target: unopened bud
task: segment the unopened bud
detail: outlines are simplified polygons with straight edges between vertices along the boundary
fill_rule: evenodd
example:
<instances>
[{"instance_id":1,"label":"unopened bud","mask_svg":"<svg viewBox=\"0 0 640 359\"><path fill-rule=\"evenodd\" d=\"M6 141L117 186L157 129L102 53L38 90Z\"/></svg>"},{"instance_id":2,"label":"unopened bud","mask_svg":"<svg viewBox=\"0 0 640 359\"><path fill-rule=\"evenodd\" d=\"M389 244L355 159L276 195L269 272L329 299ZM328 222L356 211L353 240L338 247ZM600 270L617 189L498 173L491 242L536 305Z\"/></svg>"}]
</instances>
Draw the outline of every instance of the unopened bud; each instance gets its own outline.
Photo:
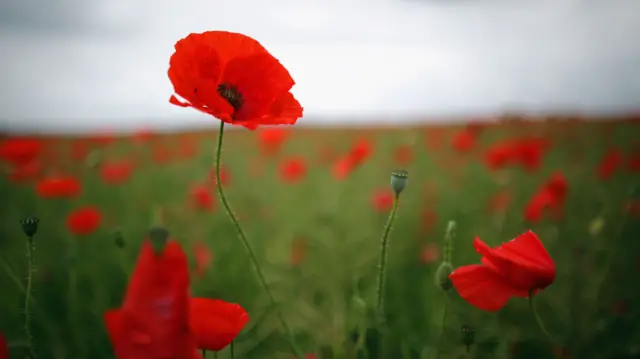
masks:
<instances>
[{"instance_id":1,"label":"unopened bud","mask_svg":"<svg viewBox=\"0 0 640 359\"><path fill-rule=\"evenodd\" d=\"M408 172L405 170L396 170L391 173L390 183L392 188L396 195L398 195L403 191L407 184L408 178Z\"/></svg>"},{"instance_id":2,"label":"unopened bud","mask_svg":"<svg viewBox=\"0 0 640 359\"><path fill-rule=\"evenodd\" d=\"M21 224L23 231L27 237L32 238L37 232L39 223L39 219L37 217L29 216L21 220Z\"/></svg>"},{"instance_id":3,"label":"unopened bud","mask_svg":"<svg viewBox=\"0 0 640 359\"><path fill-rule=\"evenodd\" d=\"M113 234L114 236L114 243L117 247L121 249L125 247L127 245L126 244L123 233L122 232L119 228L115 230Z\"/></svg>"},{"instance_id":4,"label":"unopened bud","mask_svg":"<svg viewBox=\"0 0 640 359\"><path fill-rule=\"evenodd\" d=\"M462 340L462 344L466 345L467 350L468 352L470 348L475 342L475 329L470 326L464 324L461 328Z\"/></svg>"},{"instance_id":5,"label":"unopened bud","mask_svg":"<svg viewBox=\"0 0 640 359\"><path fill-rule=\"evenodd\" d=\"M149 237L152 245L154 249L157 253L161 253L168 240L169 234L168 230L163 227L155 226L157 227L152 227L149 231Z\"/></svg>"},{"instance_id":6,"label":"unopened bud","mask_svg":"<svg viewBox=\"0 0 640 359\"><path fill-rule=\"evenodd\" d=\"M442 262L438 268L436 272L435 279L435 283L437 287L446 292L450 290L453 286L452 282L449 276L453 271L454 269L451 263L447 262Z\"/></svg>"},{"instance_id":7,"label":"unopened bud","mask_svg":"<svg viewBox=\"0 0 640 359\"><path fill-rule=\"evenodd\" d=\"M605 223L604 219L599 216L590 222L589 227L589 232L592 237L597 237L601 232L604 227Z\"/></svg>"}]
</instances>

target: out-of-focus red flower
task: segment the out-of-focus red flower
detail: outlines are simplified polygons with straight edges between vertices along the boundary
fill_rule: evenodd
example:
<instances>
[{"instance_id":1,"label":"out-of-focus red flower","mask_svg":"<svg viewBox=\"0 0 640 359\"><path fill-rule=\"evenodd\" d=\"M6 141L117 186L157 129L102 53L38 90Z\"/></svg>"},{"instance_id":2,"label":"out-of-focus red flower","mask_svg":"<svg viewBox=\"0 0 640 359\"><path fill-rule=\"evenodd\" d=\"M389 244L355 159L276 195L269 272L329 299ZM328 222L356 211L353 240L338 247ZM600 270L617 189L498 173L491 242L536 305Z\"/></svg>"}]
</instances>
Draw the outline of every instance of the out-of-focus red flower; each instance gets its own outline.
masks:
<instances>
[{"instance_id":1,"label":"out-of-focus red flower","mask_svg":"<svg viewBox=\"0 0 640 359\"><path fill-rule=\"evenodd\" d=\"M215 207L215 197L209 187L205 185L193 185L190 190L192 202L197 209L207 211L213 210Z\"/></svg>"},{"instance_id":2,"label":"out-of-focus red flower","mask_svg":"<svg viewBox=\"0 0 640 359\"><path fill-rule=\"evenodd\" d=\"M413 147L406 145L402 145L397 147L394 151L394 160L397 165L405 166L411 163L413 159L414 155Z\"/></svg>"},{"instance_id":3,"label":"out-of-focus red flower","mask_svg":"<svg viewBox=\"0 0 640 359\"><path fill-rule=\"evenodd\" d=\"M477 237L474 241L474 246L477 252L482 255L481 264L469 265L457 268L449 276L460 296L475 307L487 311L496 311L502 309L512 296L527 298L531 290L534 294L552 284L556 275L556 268L552 259L536 235L531 230L518 236L514 239L499 246L491 248Z\"/></svg>"},{"instance_id":4,"label":"out-of-focus red flower","mask_svg":"<svg viewBox=\"0 0 640 359\"><path fill-rule=\"evenodd\" d=\"M100 227L103 218L102 213L97 207L90 206L77 209L69 213L67 217L67 222L66 222L68 230L73 234L78 235L89 235L95 232Z\"/></svg>"},{"instance_id":5,"label":"out-of-focus red flower","mask_svg":"<svg viewBox=\"0 0 640 359\"><path fill-rule=\"evenodd\" d=\"M81 183L74 177L61 175L51 176L43 178L36 183L36 194L42 198L70 198L79 195L82 189Z\"/></svg>"},{"instance_id":6,"label":"out-of-focus red flower","mask_svg":"<svg viewBox=\"0 0 640 359\"><path fill-rule=\"evenodd\" d=\"M475 146L476 142L476 138L475 133L468 129L465 129L455 134L452 139L452 148L459 152L465 153L471 151Z\"/></svg>"},{"instance_id":7,"label":"out-of-focus red flower","mask_svg":"<svg viewBox=\"0 0 640 359\"><path fill-rule=\"evenodd\" d=\"M629 166L629 171L633 173L640 173L640 154L634 154L629 157L629 161L628 168Z\"/></svg>"},{"instance_id":8,"label":"out-of-focus red flower","mask_svg":"<svg viewBox=\"0 0 640 359\"><path fill-rule=\"evenodd\" d=\"M489 210L493 212L502 213L506 212L511 202L512 197L510 191L501 191L496 193L490 198L489 205Z\"/></svg>"},{"instance_id":9,"label":"out-of-focus red flower","mask_svg":"<svg viewBox=\"0 0 640 359\"><path fill-rule=\"evenodd\" d=\"M333 174L336 179L343 180L347 178L351 172L357 168L372 155L373 149L372 143L366 139L359 139L353 146L347 155L337 161L333 168Z\"/></svg>"},{"instance_id":10,"label":"out-of-focus red flower","mask_svg":"<svg viewBox=\"0 0 640 359\"><path fill-rule=\"evenodd\" d=\"M278 127L268 127L258 131L258 138L260 147L262 154L267 155L274 155L278 153L281 149L283 145L289 134L288 130Z\"/></svg>"},{"instance_id":11,"label":"out-of-focus red flower","mask_svg":"<svg viewBox=\"0 0 640 359\"><path fill-rule=\"evenodd\" d=\"M117 359L164 358L187 359L197 359L201 358L197 351L196 341L189 328L190 307L189 302L189 280L187 258L179 244L173 241L168 241L164 248L157 253L154 249L148 239L143 244L134 270L129 281L124 300L120 308L107 311L104 315L105 325Z\"/></svg>"},{"instance_id":12,"label":"out-of-focus red flower","mask_svg":"<svg viewBox=\"0 0 640 359\"><path fill-rule=\"evenodd\" d=\"M249 320L249 316L246 312L240 305L226 302L221 300L205 298L191 298L190 303L190 327L196 339L197 345L199 349L215 351L220 351L230 344L242 330Z\"/></svg>"},{"instance_id":13,"label":"out-of-focus red flower","mask_svg":"<svg viewBox=\"0 0 640 359\"><path fill-rule=\"evenodd\" d=\"M428 232L430 232L434 227L437 222L438 219L437 212L431 209L425 209L422 213L422 227L423 231Z\"/></svg>"},{"instance_id":14,"label":"out-of-focus red flower","mask_svg":"<svg viewBox=\"0 0 640 359\"><path fill-rule=\"evenodd\" d=\"M154 136L154 134L151 130L147 129L139 129L133 133L131 137L131 141L136 144L145 144L152 140Z\"/></svg>"},{"instance_id":15,"label":"out-of-focus red flower","mask_svg":"<svg viewBox=\"0 0 640 359\"><path fill-rule=\"evenodd\" d=\"M160 165L165 164L171 161L173 156L172 155L171 151L169 149L162 145L155 145L152 149L152 156L155 163Z\"/></svg>"},{"instance_id":16,"label":"out-of-focus red flower","mask_svg":"<svg viewBox=\"0 0 640 359\"><path fill-rule=\"evenodd\" d=\"M444 141L444 132L442 128L437 128L436 127L427 129L426 134L426 145L429 151L436 151L442 148Z\"/></svg>"},{"instance_id":17,"label":"out-of-focus red flower","mask_svg":"<svg viewBox=\"0 0 640 359\"><path fill-rule=\"evenodd\" d=\"M394 200L394 196L393 192L386 188L384 189L375 190L371 198L372 205L376 211L381 212L390 210L393 206Z\"/></svg>"},{"instance_id":18,"label":"out-of-focus red flower","mask_svg":"<svg viewBox=\"0 0 640 359\"><path fill-rule=\"evenodd\" d=\"M106 183L111 185L115 185L122 184L129 180L132 174L134 169L134 165L129 161L123 160L118 161L109 161L102 164L100 171L101 179Z\"/></svg>"},{"instance_id":19,"label":"out-of-focus red flower","mask_svg":"<svg viewBox=\"0 0 640 359\"><path fill-rule=\"evenodd\" d=\"M77 139L72 142L70 152L71 159L77 161L85 161L90 152L90 148L87 142L82 140L77 140Z\"/></svg>"},{"instance_id":20,"label":"out-of-focus red flower","mask_svg":"<svg viewBox=\"0 0 640 359\"><path fill-rule=\"evenodd\" d=\"M8 344L3 334L3 333L0 332L0 359L10 359L9 355L9 351Z\"/></svg>"},{"instance_id":21,"label":"out-of-focus red flower","mask_svg":"<svg viewBox=\"0 0 640 359\"><path fill-rule=\"evenodd\" d=\"M555 172L531 198L525 207L524 212L525 219L531 222L537 222L542 218L545 209L550 208L557 219L562 216L562 208L566 200L568 193L568 183L562 172Z\"/></svg>"},{"instance_id":22,"label":"out-of-focus red flower","mask_svg":"<svg viewBox=\"0 0 640 359\"><path fill-rule=\"evenodd\" d=\"M199 34L193 33L175 43L175 52L171 57L168 75L173 85L175 93L186 101L181 101L173 94L170 99L171 104L183 107L191 107L215 117L229 124L243 126L250 129L254 129L261 125L293 125L302 116L303 110L299 103L289 91L295 83L286 69L257 41L245 35L223 31L209 31Z\"/></svg>"},{"instance_id":23,"label":"out-of-focus red flower","mask_svg":"<svg viewBox=\"0 0 640 359\"><path fill-rule=\"evenodd\" d=\"M228 186L231 182L231 173L229 169L227 167L221 166L220 170L220 174L221 182L223 186ZM211 180L214 185L217 185L217 180L215 168L212 168L210 172L209 176Z\"/></svg>"},{"instance_id":24,"label":"out-of-focus red flower","mask_svg":"<svg viewBox=\"0 0 640 359\"><path fill-rule=\"evenodd\" d=\"M39 156L43 152L44 147L39 139L29 138L13 137L15 138L9 138L1 142L0 143L0 159L13 164L22 164L31 162Z\"/></svg>"},{"instance_id":25,"label":"out-of-focus red flower","mask_svg":"<svg viewBox=\"0 0 640 359\"><path fill-rule=\"evenodd\" d=\"M9 178L12 182L16 183L20 183L29 182L35 180L40 176L42 169L39 161L35 160L27 163L21 164L14 164L11 168L9 174Z\"/></svg>"},{"instance_id":26,"label":"out-of-focus red flower","mask_svg":"<svg viewBox=\"0 0 640 359\"><path fill-rule=\"evenodd\" d=\"M301 264L305 257L308 249L308 241L304 238L297 238L292 242L291 257L291 266L297 266Z\"/></svg>"},{"instance_id":27,"label":"out-of-focus red flower","mask_svg":"<svg viewBox=\"0 0 640 359\"><path fill-rule=\"evenodd\" d=\"M516 160L526 169L530 171L537 171L540 167L545 151L549 147L549 143L545 140L537 138L525 138L517 141L513 144L514 148L514 155Z\"/></svg>"},{"instance_id":28,"label":"out-of-focus red flower","mask_svg":"<svg viewBox=\"0 0 640 359\"><path fill-rule=\"evenodd\" d=\"M193 246L193 251L195 259L196 264L195 273L200 277L204 276L211 264L213 259L213 255L208 246L202 241L197 241Z\"/></svg>"},{"instance_id":29,"label":"out-of-focus red flower","mask_svg":"<svg viewBox=\"0 0 640 359\"><path fill-rule=\"evenodd\" d=\"M597 168L597 174L598 178L604 181L609 181L614 174L623 164L624 159L621 150L614 148L607 151L600 162Z\"/></svg>"},{"instance_id":30,"label":"out-of-focus red flower","mask_svg":"<svg viewBox=\"0 0 640 359\"><path fill-rule=\"evenodd\" d=\"M513 160L514 156L514 152L510 142L501 142L491 146L487 149L485 153L484 158L485 163L489 169L494 170L503 168L507 165Z\"/></svg>"},{"instance_id":31,"label":"out-of-focus red flower","mask_svg":"<svg viewBox=\"0 0 640 359\"><path fill-rule=\"evenodd\" d=\"M420 259L421 263L425 264L429 264L435 262L439 257L440 251L438 247L435 243L427 243L422 249L420 253Z\"/></svg>"},{"instance_id":32,"label":"out-of-focus red flower","mask_svg":"<svg viewBox=\"0 0 640 359\"><path fill-rule=\"evenodd\" d=\"M307 170L306 162L303 158L299 157L292 157L282 161L279 168L281 178L284 182L289 183L294 183L299 181L305 177Z\"/></svg>"}]
</instances>

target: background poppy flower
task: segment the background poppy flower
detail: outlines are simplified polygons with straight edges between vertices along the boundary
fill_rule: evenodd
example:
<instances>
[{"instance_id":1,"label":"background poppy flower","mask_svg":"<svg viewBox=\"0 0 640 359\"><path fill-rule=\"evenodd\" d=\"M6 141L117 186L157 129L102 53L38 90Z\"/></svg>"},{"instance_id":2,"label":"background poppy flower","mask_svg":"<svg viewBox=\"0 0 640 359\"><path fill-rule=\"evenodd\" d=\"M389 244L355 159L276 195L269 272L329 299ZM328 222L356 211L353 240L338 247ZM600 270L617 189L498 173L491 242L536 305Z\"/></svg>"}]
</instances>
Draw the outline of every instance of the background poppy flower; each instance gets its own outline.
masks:
<instances>
[{"instance_id":1,"label":"background poppy flower","mask_svg":"<svg viewBox=\"0 0 640 359\"><path fill-rule=\"evenodd\" d=\"M226 302L221 300L205 298L191 298L190 303L190 327L196 339L199 349L216 351L220 351L230 344L237 336L249 320L248 314L240 305Z\"/></svg>"},{"instance_id":2,"label":"background poppy flower","mask_svg":"<svg viewBox=\"0 0 640 359\"><path fill-rule=\"evenodd\" d=\"M50 176L37 181L35 190L38 196L42 198L69 198L74 197L80 194L82 187L80 182L76 178L69 176Z\"/></svg>"},{"instance_id":3,"label":"background poppy flower","mask_svg":"<svg viewBox=\"0 0 640 359\"><path fill-rule=\"evenodd\" d=\"M143 244L134 270L131 276L121 308L108 311L104 314L104 319L116 356L120 359L149 358L164 358L191 359L198 358L195 341L188 328L189 309L188 298L189 280L187 258L178 242L169 241L158 254L147 239Z\"/></svg>"},{"instance_id":4,"label":"background poppy flower","mask_svg":"<svg viewBox=\"0 0 640 359\"><path fill-rule=\"evenodd\" d=\"M215 117L227 123L241 125L253 130L260 125L294 124L302 115L302 107L289 91L295 83L286 69L254 39L242 34L223 31L209 31L199 34L192 33L175 44L175 52L171 57L168 75L174 87L175 93L187 101L181 101L173 94L170 99L170 103L183 107L192 107Z\"/></svg>"},{"instance_id":5,"label":"background poppy flower","mask_svg":"<svg viewBox=\"0 0 640 359\"><path fill-rule=\"evenodd\" d=\"M67 227L70 232L77 235L87 235L91 234L100 227L102 220L102 212L96 207L91 206L77 209L68 214L67 221Z\"/></svg>"},{"instance_id":6,"label":"background poppy flower","mask_svg":"<svg viewBox=\"0 0 640 359\"><path fill-rule=\"evenodd\" d=\"M475 307L488 311L496 311L502 308L512 296L523 297L528 297L530 291L537 291L545 288L554 281L556 274L555 264L534 232L529 231L520 235L514 239L495 248L491 248L478 238L474 239L474 246L477 252L483 256L480 265L469 265L458 268L449 276L460 296Z\"/></svg>"}]
</instances>

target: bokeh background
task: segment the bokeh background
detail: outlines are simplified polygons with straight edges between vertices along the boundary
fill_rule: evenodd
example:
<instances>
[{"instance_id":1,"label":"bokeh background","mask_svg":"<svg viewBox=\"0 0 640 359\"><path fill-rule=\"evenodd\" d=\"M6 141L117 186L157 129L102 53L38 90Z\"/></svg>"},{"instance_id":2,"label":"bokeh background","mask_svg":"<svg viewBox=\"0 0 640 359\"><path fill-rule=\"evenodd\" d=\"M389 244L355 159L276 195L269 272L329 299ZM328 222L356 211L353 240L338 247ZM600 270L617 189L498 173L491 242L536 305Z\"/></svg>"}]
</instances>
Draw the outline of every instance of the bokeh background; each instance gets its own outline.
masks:
<instances>
[{"instance_id":1,"label":"bokeh background","mask_svg":"<svg viewBox=\"0 0 640 359\"><path fill-rule=\"evenodd\" d=\"M375 348L383 337L387 353L371 352L369 358L432 358L438 345L443 351L439 358L633 358L640 354L640 290L636 285L640 269L640 124L640 46L633 35L640 33L640 2L616 0L508 1L355 1L135 1L11 0L0 3L0 163L0 330L10 345L12 358L24 358L25 238L19 221L27 215L41 218L36 240L36 274L32 304L36 350L40 358L114 358L102 322L102 312L119 305L140 244L152 224L162 223L190 254L193 294L241 303L252 319L237 341L237 358L292 358L273 311L281 308L305 351L319 358L354 358L357 345ZM293 127L257 130L231 129L225 134L222 180L231 203L257 252L280 308L270 308L230 222L216 197L213 166L219 121L168 103L172 89L166 73L174 42L189 33L212 29L238 31L257 38L288 68L297 83L293 92L305 108L305 117ZM548 346L529 313L526 300L513 300L500 313L484 313L464 302L452 291L448 321L441 323L445 295L433 282L442 257L444 230L452 219L457 224L453 256L454 266L479 262L471 244L475 235L494 246L532 228L538 234L556 262L559 277L536 300L554 343ZM410 177L391 236L387 305L389 329L381 338L370 326L380 237L393 200L388 174L397 168L407 169ZM559 181L565 184L554 204L536 202L537 195ZM467 352L460 328L466 325L475 329L475 339Z\"/></svg>"}]
</instances>

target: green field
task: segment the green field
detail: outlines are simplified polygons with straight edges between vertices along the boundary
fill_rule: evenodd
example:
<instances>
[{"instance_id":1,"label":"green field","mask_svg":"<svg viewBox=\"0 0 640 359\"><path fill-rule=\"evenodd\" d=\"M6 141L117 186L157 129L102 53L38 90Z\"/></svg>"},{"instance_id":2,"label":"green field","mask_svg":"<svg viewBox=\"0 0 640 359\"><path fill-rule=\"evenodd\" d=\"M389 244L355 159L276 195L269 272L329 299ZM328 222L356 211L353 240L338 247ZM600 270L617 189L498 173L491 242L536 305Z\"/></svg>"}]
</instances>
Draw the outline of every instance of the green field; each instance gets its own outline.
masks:
<instances>
[{"instance_id":1,"label":"green field","mask_svg":"<svg viewBox=\"0 0 640 359\"><path fill-rule=\"evenodd\" d=\"M12 358L24 358L24 307L27 266L25 251L27 240L19 221L26 216L37 216L41 222L35 238L36 275L33 285L33 334L38 358L100 359L113 357L102 319L103 311L119 306L140 245L152 224L163 224L194 261L194 244L204 242L214 258L204 275L191 275L193 295L217 298L241 304L252 319L236 341L236 358L294 358L274 312L281 309L303 351L317 354L317 358L356 358L356 342L370 349L369 359L432 359L438 344L442 350L441 358L551 358L550 348L531 316L526 299L512 299L500 313L485 313L466 303L452 290L449 317L441 328L445 295L434 283L447 223L453 219L457 225L453 255L454 266L478 263L480 258L471 245L475 235L494 246L530 229L536 232L557 264L557 280L536 298L538 309L553 339L555 358L591 359L633 358L640 352L640 220L638 210L640 175L624 163L607 182L596 177L597 166L606 151L615 145L627 157L640 153L640 123L628 121L597 123L551 121L535 124L518 122L482 127L474 150L460 154L451 148L451 137L463 127L358 130L293 129L279 153L268 155L261 150L258 133L244 130L226 132L222 163L229 176L225 188L230 203L254 247L279 306L270 306L233 226L216 197L212 175L217 132L159 135L140 143L124 136L112 142L69 138L43 138L47 151L40 160L41 174L68 174L82 180L82 193L69 199L42 199L35 193L33 180L12 180L8 164L0 181L1 214L0 219L0 329L11 346ZM386 295L387 326L378 331L372 324L380 239L389 211L376 209L371 200L378 193L390 194L389 172L402 167L409 172L409 184L401 195L398 216L391 232ZM498 140L536 135L552 143L538 171L529 171L517 166L491 171L482 163L484 149ZM563 217L530 223L523 218L524 206L540 185L557 170L562 171L570 184ZM372 155L345 180L336 180L331 168L356 140L366 139L373 145ZM66 225L67 212L86 205L98 206L104 217L97 232L84 236L71 234ZM105 184L99 175L102 163L126 158L136 164L131 179L120 185ZM282 180L279 171L281 160L300 155L307 163L306 176L294 184ZM196 208L190 195L194 185L209 188L214 201L211 211ZM475 329L475 339L468 353L460 329L465 325ZM490 205L499 193L509 193L511 200L503 211ZM80 142L89 153L85 158L73 153ZM386 352L376 357L379 337ZM225 349L217 357L230 358Z\"/></svg>"}]
</instances>

